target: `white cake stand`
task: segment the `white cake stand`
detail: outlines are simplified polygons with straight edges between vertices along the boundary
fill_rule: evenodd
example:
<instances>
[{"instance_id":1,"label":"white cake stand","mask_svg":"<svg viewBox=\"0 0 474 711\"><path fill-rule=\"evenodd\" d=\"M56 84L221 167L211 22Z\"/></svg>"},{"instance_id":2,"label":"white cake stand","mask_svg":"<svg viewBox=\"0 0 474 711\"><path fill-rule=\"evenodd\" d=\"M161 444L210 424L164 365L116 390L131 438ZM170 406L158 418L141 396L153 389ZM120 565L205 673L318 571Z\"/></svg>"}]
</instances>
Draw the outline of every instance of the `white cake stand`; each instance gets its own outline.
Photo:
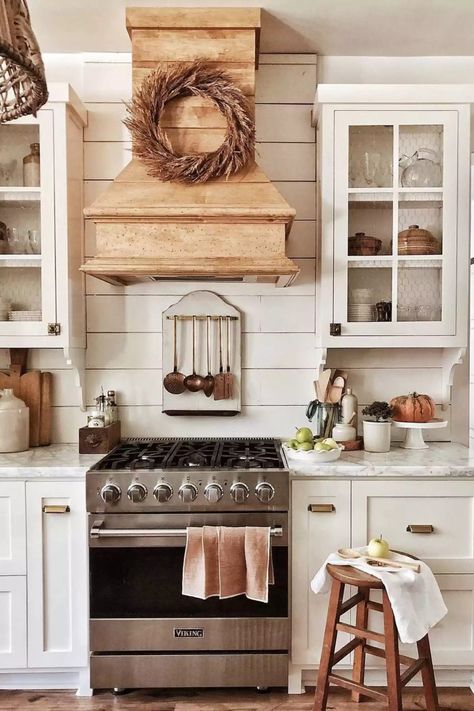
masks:
<instances>
[{"instance_id":1,"label":"white cake stand","mask_svg":"<svg viewBox=\"0 0 474 711\"><path fill-rule=\"evenodd\" d=\"M404 422L393 421L394 426L402 429L406 429L405 439L400 446L407 449L427 449L428 447L423 438L423 429L437 429L446 427L448 423L446 420L436 419L436 418L426 423Z\"/></svg>"}]
</instances>

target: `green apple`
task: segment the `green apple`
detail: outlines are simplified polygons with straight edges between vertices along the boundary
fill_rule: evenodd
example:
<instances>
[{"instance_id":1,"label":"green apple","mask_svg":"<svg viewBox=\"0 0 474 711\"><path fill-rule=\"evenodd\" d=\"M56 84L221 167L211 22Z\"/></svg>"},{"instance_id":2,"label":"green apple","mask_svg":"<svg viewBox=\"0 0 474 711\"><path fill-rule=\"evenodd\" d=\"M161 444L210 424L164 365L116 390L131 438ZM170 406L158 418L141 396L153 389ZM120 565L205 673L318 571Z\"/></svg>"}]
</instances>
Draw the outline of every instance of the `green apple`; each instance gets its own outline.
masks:
<instances>
[{"instance_id":1,"label":"green apple","mask_svg":"<svg viewBox=\"0 0 474 711\"><path fill-rule=\"evenodd\" d=\"M305 441L298 444L298 450L303 451L309 451L313 449L313 445L312 442L309 442Z\"/></svg>"},{"instance_id":2,"label":"green apple","mask_svg":"<svg viewBox=\"0 0 474 711\"><path fill-rule=\"evenodd\" d=\"M330 438L327 438L323 440L323 443L329 446L331 450L332 449L336 449L338 448L338 444L337 443L334 439Z\"/></svg>"},{"instance_id":3,"label":"green apple","mask_svg":"<svg viewBox=\"0 0 474 711\"><path fill-rule=\"evenodd\" d=\"M390 550L388 542L382 538L382 533L378 538L370 539L368 546L368 555L372 557L383 558L387 558L389 554Z\"/></svg>"},{"instance_id":4,"label":"green apple","mask_svg":"<svg viewBox=\"0 0 474 711\"><path fill-rule=\"evenodd\" d=\"M323 441L316 442L314 446L314 450L319 451L331 451L332 447L327 444Z\"/></svg>"},{"instance_id":5,"label":"green apple","mask_svg":"<svg viewBox=\"0 0 474 711\"><path fill-rule=\"evenodd\" d=\"M286 444L286 446L294 450L298 449L299 442L295 439L290 439Z\"/></svg>"},{"instance_id":6,"label":"green apple","mask_svg":"<svg viewBox=\"0 0 474 711\"><path fill-rule=\"evenodd\" d=\"M306 427L302 427L297 429L295 437L299 443L308 442L313 442L313 434L310 428Z\"/></svg>"}]
</instances>

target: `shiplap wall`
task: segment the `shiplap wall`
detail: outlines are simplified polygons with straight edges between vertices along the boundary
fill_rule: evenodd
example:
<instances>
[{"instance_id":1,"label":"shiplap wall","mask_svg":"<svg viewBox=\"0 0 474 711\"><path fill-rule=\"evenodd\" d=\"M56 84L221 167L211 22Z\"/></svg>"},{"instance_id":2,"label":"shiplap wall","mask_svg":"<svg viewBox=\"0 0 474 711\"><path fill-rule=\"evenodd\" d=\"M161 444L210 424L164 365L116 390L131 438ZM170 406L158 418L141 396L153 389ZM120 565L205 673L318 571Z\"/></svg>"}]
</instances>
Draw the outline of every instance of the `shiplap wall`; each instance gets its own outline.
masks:
<instances>
[{"instance_id":1,"label":"shiplap wall","mask_svg":"<svg viewBox=\"0 0 474 711\"><path fill-rule=\"evenodd\" d=\"M211 286L243 313L243 351L242 414L233 418L171 417L161 414L161 312L186 292L207 287L205 283L157 283L115 288L90 277L86 281L88 347L86 357L86 399L90 405L101 387L117 389L124 435L263 435L288 436L295 426L304 424L306 403L315 396L312 384L320 357L315 347L315 255L316 231L315 136L310 120L316 82L316 57L312 55L261 55L257 78L256 111L258 162L298 213L288 244L288 254L298 262L302 271L295 285L286 290L267 285L231 283ZM46 65L50 81L71 81L85 103L89 113L89 124L84 134L85 178L85 200L87 205L100 195L130 158L129 136L121 121L124 114L123 101L131 96L130 55L48 56ZM361 406L375 399L385 399L413 389L431 393L441 402L440 352L433 350L373 350L331 351L328 365L346 368ZM86 416L78 408L74 372L67 368L61 352L50 350L33 350L29 366L52 370L54 374L54 441L74 442ZM86 224L85 256L94 255L94 227ZM7 353L0 353L0 366L7 364Z\"/></svg>"}]
</instances>

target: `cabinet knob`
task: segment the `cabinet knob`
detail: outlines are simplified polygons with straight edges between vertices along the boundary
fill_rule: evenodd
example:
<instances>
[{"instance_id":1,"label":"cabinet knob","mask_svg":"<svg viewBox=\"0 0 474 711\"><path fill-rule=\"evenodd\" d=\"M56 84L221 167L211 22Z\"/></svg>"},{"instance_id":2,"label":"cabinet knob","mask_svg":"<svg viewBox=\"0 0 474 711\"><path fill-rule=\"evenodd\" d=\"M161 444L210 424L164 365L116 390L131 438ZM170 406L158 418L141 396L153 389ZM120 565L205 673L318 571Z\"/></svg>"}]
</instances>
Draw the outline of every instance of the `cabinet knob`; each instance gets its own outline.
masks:
<instances>
[{"instance_id":1,"label":"cabinet knob","mask_svg":"<svg viewBox=\"0 0 474 711\"><path fill-rule=\"evenodd\" d=\"M434 529L433 525L429 524L409 524L406 529L407 532L418 534L429 534L434 533Z\"/></svg>"},{"instance_id":2,"label":"cabinet knob","mask_svg":"<svg viewBox=\"0 0 474 711\"><path fill-rule=\"evenodd\" d=\"M330 503L325 504L324 502L320 504L310 504L308 507L308 511L312 513L331 513L336 511L336 508L334 504Z\"/></svg>"}]
</instances>

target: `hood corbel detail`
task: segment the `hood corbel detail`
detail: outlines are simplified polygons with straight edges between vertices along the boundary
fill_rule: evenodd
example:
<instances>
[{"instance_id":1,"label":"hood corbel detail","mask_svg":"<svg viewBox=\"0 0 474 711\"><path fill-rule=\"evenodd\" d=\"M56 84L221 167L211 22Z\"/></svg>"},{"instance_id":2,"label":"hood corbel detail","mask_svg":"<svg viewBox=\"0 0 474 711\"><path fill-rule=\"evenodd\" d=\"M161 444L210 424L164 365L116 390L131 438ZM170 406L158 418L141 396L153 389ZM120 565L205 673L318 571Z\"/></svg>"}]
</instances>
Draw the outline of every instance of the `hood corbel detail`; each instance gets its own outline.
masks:
<instances>
[{"instance_id":1,"label":"hood corbel detail","mask_svg":"<svg viewBox=\"0 0 474 711\"><path fill-rule=\"evenodd\" d=\"M290 285L300 271L297 265L285 255L285 243L296 213L254 161L228 179L222 178L199 184L167 183L149 176L143 163L134 157L104 193L84 211L85 216L96 223L96 254L81 267L82 271L113 284L128 284L145 281L184 280L267 282L282 286ZM133 82L136 87L151 69L161 64L191 61L202 58L225 69L244 92L254 108L255 70L258 59L260 12L259 8L198 8L188 9L160 8L128 8L127 27L132 40ZM222 142L226 127L218 110L200 97L187 97L168 104L164 119L168 135L175 149L184 153L212 150Z\"/></svg>"}]
</instances>

